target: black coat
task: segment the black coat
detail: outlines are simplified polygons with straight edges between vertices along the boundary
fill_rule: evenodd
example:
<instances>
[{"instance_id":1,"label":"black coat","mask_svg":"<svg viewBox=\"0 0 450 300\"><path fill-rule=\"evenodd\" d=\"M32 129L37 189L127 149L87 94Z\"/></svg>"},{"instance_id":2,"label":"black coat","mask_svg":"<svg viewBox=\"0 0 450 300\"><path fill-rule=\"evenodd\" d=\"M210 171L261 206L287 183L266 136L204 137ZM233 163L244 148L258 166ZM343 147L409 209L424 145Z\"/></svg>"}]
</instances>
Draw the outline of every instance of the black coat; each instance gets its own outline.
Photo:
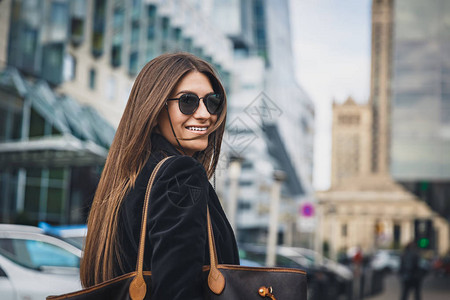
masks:
<instances>
[{"instance_id":1,"label":"black coat","mask_svg":"<svg viewBox=\"0 0 450 300\"><path fill-rule=\"evenodd\" d=\"M219 263L230 264L239 264L239 257L234 234L213 188L209 182L204 168L197 160L189 156L182 155L162 136L158 134L152 134L152 152L150 157L136 181L135 187L129 191L123 202L120 210L118 227L120 250L123 266L116 272L123 274L134 271L136 267L136 263L143 201L149 177L157 163L166 156L174 156L164 163L155 179L150 196L144 262L144 270L152 270L152 283L151 292L153 300L202 299L202 284L201 277L203 265L209 265L209 252L207 240L207 232L206 209L208 204L212 222Z\"/></svg>"}]
</instances>

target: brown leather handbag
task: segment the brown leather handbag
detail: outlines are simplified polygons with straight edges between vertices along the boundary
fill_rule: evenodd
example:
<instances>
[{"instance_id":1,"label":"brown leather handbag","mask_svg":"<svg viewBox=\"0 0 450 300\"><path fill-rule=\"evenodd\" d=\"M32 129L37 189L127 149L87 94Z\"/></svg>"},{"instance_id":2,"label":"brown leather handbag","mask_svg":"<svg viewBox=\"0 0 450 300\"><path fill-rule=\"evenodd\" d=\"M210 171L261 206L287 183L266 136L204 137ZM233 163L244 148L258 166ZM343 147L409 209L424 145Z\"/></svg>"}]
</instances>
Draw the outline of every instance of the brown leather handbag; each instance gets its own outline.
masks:
<instances>
[{"instance_id":1,"label":"brown leather handbag","mask_svg":"<svg viewBox=\"0 0 450 300\"><path fill-rule=\"evenodd\" d=\"M241 299L250 300L266 299L279 300L307 300L306 273L302 269L249 267L234 265L222 265L217 263L217 254L215 246L212 226L208 209L207 213L208 239L211 265L203 267L204 299L211 300L237 300ZM74 299L72 300L125 299L139 300L151 299L151 271L143 271L144 252L147 216L150 192L156 175L161 166L169 157L160 161L151 174L146 191L143 209L137 267L135 271L112 279L82 290L57 296L48 296L46 300Z\"/></svg>"}]
</instances>

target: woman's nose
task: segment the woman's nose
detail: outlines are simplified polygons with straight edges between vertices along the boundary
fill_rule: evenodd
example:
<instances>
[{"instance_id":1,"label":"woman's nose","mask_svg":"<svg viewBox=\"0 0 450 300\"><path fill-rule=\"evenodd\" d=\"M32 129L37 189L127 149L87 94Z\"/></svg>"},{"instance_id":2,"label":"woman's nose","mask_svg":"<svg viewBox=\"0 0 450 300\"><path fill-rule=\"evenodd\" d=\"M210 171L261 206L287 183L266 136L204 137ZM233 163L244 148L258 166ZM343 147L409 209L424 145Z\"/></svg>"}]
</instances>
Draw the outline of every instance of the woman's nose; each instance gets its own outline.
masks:
<instances>
[{"instance_id":1,"label":"woman's nose","mask_svg":"<svg viewBox=\"0 0 450 300\"><path fill-rule=\"evenodd\" d=\"M202 119L206 119L210 117L211 115L208 111L204 103L204 101L202 98L199 102L199 106L195 112L194 115L195 118Z\"/></svg>"}]
</instances>

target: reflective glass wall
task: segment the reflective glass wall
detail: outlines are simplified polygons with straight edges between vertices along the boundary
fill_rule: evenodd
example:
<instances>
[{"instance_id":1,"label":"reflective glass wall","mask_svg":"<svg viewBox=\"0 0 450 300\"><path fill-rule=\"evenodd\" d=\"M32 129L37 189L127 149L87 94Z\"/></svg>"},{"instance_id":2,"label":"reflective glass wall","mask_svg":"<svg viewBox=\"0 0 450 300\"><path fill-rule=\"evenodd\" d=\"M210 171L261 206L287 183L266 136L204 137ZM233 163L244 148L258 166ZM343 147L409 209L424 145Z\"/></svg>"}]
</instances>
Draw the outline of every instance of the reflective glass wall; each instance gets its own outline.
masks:
<instances>
[{"instance_id":1,"label":"reflective glass wall","mask_svg":"<svg viewBox=\"0 0 450 300\"><path fill-rule=\"evenodd\" d=\"M395 0L395 6L394 53L393 62L391 125L391 174L396 180L405 181L430 180L450 180L450 1L442 0L423 1L419 0Z\"/></svg>"}]
</instances>

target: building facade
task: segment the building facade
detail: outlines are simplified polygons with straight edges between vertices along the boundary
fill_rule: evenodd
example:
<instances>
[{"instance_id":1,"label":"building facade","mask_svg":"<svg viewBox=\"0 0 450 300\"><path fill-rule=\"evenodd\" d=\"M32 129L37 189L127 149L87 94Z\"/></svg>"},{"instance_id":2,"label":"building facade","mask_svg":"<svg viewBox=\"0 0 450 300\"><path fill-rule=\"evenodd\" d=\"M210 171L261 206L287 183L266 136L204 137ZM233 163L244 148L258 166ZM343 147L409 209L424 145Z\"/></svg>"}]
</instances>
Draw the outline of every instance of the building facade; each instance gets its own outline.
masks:
<instances>
[{"instance_id":1,"label":"building facade","mask_svg":"<svg viewBox=\"0 0 450 300\"><path fill-rule=\"evenodd\" d=\"M230 188L234 179L227 174L223 180L225 186L224 193L225 207L229 202L237 201L237 205L231 204L230 207L237 207L236 225L239 239L249 242L264 243L267 235L271 191L274 184L274 171L281 170L287 175L281 191L281 210L278 229L283 240L278 240L288 244L299 243L301 229L297 225L299 218L299 206L302 201L314 202L312 187L312 173L314 122L314 105L308 96L296 82L294 71L289 19L289 1L269 1L255 0L223 1L216 0L214 4L217 25L225 32L233 43L235 64L233 70L235 80L229 99L228 132L224 139L224 149L232 159L238 159L241 163L240 176L237 192ZM229 215L235 214L230 210Z\"/></svg>"},{"instance_id":2,"label":"building facade","mask_svg":"<svg viewBox=\"0 0 450 300\"><path fill-rule=\"evenodd\" d=\"M409 1L397 0L394 5L395 23L395 44L392 89L392 135L391 158L390 164L392 177L428 204L435 210L450 221L450 136L450 54L449 50L450 36L449 31L450 9L448 1L432 1L429 6L425 6L419 1Z\"/></svg>"},{"instance_id":3,"label":"building facade","mask_svg":"<svg viewBox=\"0 0 450 300\"><path fill-rule=\"evenodd\" d=\"M0 72L0 223L22 223L36 225L40 220L53 224L69 224L84 223L108 150L114 136L114 128L99 115L92 107L80 105L77 101L69 96L56 94L44 80L33 82L27 80L14 68L10 67Z\"/></svg>"},{"instance_id":4,"label":"building facade","mask_svg":"<svg viewBox=\"0 0 450 300\"><path fill-rule=\"evenodd\" d=\"M372 112L369 105L359 105L350 97L342 104L333 103L332 140L332 158L331 187L333 188L343 184L345 182L359 176L366 176L371 174L371 163L372 141L371 137L372 121Z\"/></svg>"},{"instance_id":5,"label":"building facade","mask_svg":"<svg viewBox=\"0 0 450 300\"><path fill-rule=\"evenodd\" d=\"M81 223L85 220L108 149L128 98L134 78L146 62L165 52L185 51L190 52L210 62L218 71L227 89L231 88L231 76L233 53L232 42L213 26L211 20L199 10L197 1L120 0L116 1L100 0L89 1L83 0L64 1L60 0L1 0L0 57L2 64L9 67L1 75L2 85L0 89L0 151L1 155L0 188L1 221L36 224L38 220L55 224Z\"/></svg>"},{"instance_id":6,"label":"building facade","mask_svg":"<svg viewBox=\"0 0 450 300\"><path fill-rule=\"evenodd\" d=\"M172 0L168 1L121 0L117 1L97 0L92 1L80 0L68 1L43 0L39 1L11 1L11 28L8 47L8 64L14 66L26 74L43 78L56 87L59 92L72 95L80 101L93 106L114 126L118 125L135 77L139 71L148 61L165 52L184 51L190 52L212 63L218 71L227 88L229 87L232 58L232 44L220 31L216 30L209 19L189 1Z\"/></svg>"}]
</instances>

